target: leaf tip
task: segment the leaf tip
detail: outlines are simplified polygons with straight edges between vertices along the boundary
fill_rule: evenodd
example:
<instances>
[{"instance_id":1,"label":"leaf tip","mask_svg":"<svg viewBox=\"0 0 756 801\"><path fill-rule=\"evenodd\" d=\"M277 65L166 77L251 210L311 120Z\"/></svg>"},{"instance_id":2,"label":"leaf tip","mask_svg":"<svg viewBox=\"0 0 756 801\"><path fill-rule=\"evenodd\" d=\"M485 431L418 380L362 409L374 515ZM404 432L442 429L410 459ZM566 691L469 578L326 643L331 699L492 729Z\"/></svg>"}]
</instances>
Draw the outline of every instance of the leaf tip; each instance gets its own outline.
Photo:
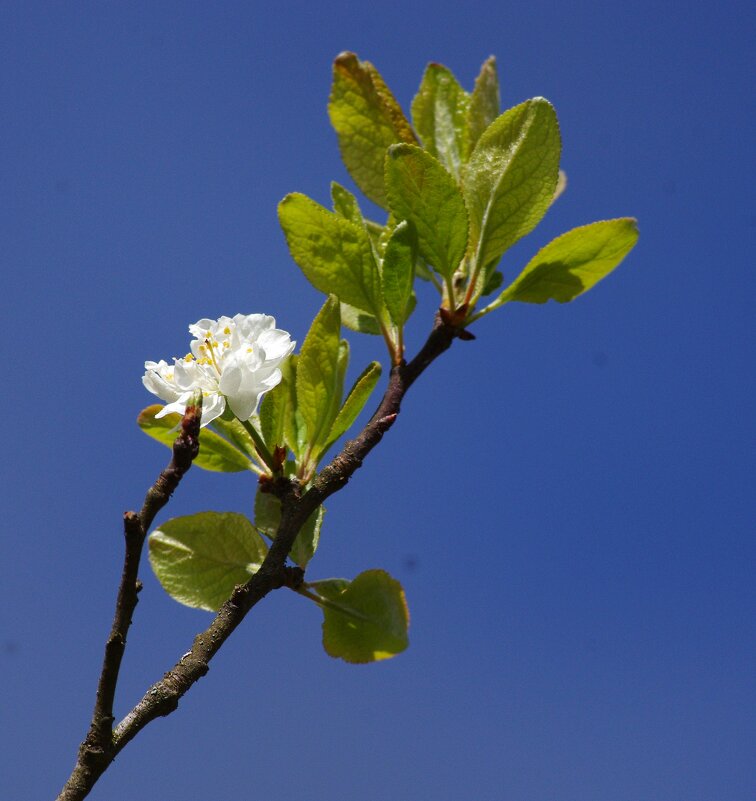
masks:
<instances>
[{"instance_id":1,"label":"leaf tip","mask_svg":"<svg viewBox=\"0 0 756 801\"><path fill-rule=\"evenodd\" d=\"M340 52L334 59L334 66L342 66L346 64L357 60L357 56L354 52L345 50Z\"/></svg>"}]
</instances>

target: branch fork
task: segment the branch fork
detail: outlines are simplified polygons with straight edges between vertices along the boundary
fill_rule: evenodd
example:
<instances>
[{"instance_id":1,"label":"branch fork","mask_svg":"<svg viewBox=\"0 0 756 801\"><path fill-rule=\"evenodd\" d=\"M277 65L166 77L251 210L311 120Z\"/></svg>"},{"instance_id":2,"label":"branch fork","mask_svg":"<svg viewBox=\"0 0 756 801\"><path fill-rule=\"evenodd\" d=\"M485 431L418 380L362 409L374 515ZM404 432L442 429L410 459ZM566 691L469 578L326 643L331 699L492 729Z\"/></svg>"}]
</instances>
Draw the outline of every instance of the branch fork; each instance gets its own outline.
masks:
<instances>
[{"instance_id":1,"label":"branch fork","mask_svg":"<svg viewBox=\"0 0 756 801\"><path fill-rule=\"evenodd\" d=\"M137 574L146 535L157 513L165 506L198 453L202 398L187 408L181 424L181 432L174 444L171 461L148 490L140 513L128 512L124 515L125 556L113 624L107 641L90 729L79 750L77 764L56 801L79 801L87 796L98 779L124 747L151 721L174 712L182 696L209 671L209 662L251 609L271 591L283 587L299 591L304 583L304 571L285 563L301 527L316 508L345 485L396 420L405 394L422 372L458 338L465 338L465 332L438 312L430 335L417 355L408 363L403 361L392 368L386 390L376 411L357 437L347 442L340 453L320 472L310 487L302 494L298 480L278 475L260 478L265 491L275 494L281 501L281 524L260 569L244 584L236 587L231 597L225 602L208 628L196 636L192 646L163 678L150 687L140 700L114 729L113 704L120 666L132 617L141 587Z\"/></svg>"}]
</instances>

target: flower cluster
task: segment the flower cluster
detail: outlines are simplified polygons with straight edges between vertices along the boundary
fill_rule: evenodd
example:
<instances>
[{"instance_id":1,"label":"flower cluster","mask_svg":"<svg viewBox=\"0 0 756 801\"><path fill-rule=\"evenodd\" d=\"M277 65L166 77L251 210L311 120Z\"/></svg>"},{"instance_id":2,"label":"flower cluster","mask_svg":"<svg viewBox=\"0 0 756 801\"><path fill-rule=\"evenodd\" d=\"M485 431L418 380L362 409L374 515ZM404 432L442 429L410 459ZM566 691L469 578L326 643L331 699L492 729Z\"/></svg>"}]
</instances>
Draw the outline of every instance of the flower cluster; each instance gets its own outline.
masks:
<instances>
[{"instance_id":1,"label":"flower cluster","mask_svg":"<svg viewBox=\"0 0 756 801\"><path fill-rule=\"evenodd\" d=\"M238 314L232 318L222 317L217 320L202 319L188 328L193 337L190 347L191 352L182 358L175 358L173 363L146 361L143 380L144 387L168 403L155 417L160 417L173 412L184 413L188 401L195 390L202 390L203 400L201 425L204 426L224 413L227 403L235 416L242 421L248 421L256 412L262 395L280 383L282 377L280 365L292 352L296 343L292 341L288 332L275 328L275 318L261 314L244 315Z\"/></svg>"}]
</instances>

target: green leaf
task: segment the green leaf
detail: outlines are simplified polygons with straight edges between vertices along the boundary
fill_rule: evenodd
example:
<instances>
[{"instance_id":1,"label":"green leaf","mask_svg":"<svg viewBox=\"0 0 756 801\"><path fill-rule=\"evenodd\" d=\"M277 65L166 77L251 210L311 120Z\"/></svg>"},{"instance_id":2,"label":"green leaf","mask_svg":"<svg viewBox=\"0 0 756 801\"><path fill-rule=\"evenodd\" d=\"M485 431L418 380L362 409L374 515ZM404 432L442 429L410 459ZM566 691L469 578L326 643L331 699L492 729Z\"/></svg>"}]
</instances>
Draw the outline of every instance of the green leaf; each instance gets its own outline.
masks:
<instances>
[{"instance_id":1,"label":"green leaf","mask_svg":"<svg viewBox=\"0 0 756 801\"><path fill-rule=\"evenodd\" d=\"M303 455L306 445L306 427L297 406L296 383L297 366L299 355L291 355L281 366L283 376L281 384L287 393L286 401L283 407L283 424L285 441L298 461Z\"/></svg>"},{"instance_id":2,"label":"green leaf","mask_svg":"<svg viewBox=\"0 0 756 801\"><path fill-rule=\"evenodd\" d=\"M350 350L349 343L345 338L340 341L337 365L336 387L332 397L332 403L328 414L330 422L327 430L329 433L342 405L346 374L349 364ZM325 443L320 443L316 455L318 462L322 458L322 454L325 449L325 445L328 441L329 437L325 436Z\"/></svg>"},{"instance_id":3,"label":"green leaf","mask_svg":"<svg viewBox=\"0 0 756 801\"><path fill-rule=\"evenodd\" d=\"M320 506L307 519L297 535L290 554L290 558L299 566L304 570L316 551L319 544L320 535L326 510L324 506Z\"/></svg>"},{"instance_id":4,"label":"green leaf","mask_svg":"<svg viewBox=\"0 0 756 801\"><path fill-rule=\"evenodd\" d=\"M431 155L419 148L411 145L399 145L389 148L386 160L386 184L392 212L397 218L410 221L417 232L419 250L424 260L433 266L440 274L450 279L465 253L468 240L468 217L463 196L451 176Z\"/></svg>"},{"instance_id":5,"label":"green leaf","mask_svg":"<svg viewBox=\"0 0 756 801\"><path fill-rule=\"evenodd\" d=\"M257 459L255 447L252 438L239 420L235 418L228 405L222 416L217 418L210 423L210 428L214 429L219 435L233 444L240 450L251 457Z\"/></svg>"},{"instance_id":6,"label":"green leaf","mask_svg":"<svg viewBox=\"0 0 756 801\"><path fill-rule=\"evenodd\" d=\"M309 516L298 533L289 557L304 570L318 547L321 529L325 513L325 507L320 506ZM259 487L255 497L255 526L271 539L275 539L281 519L281 502L274 494L262 492Z\"/></svg>"},{"instance_id":7,"label":"green leaf","mask_svg":"<svg viewBox=\"0 0 756 801\"><path fill-rule=\"evenodd\" d=\"M415 142L415 137L398 103L373 65L368 62L360 62L354 53L344 52L334 60L332 89L328 108L332 125L337 132L342 159L355 182L366 196L380 206L385 206L385 196L383 183L383 160L387 146L399 142Z\"/></svg>"},{"instance_id":8,"label":"green leaf","mask_svg":"<svg viewBox=\"0 0 756 801\"><path fill-rule=\"evenodd\" d=\"M360 375L356 380L334 422L330 431L326 445L321 454L325 453L337 439L349 429L366 404L380 377L382 370L381 365L377 362L372 362Z\"/></svg>"},{"instance_id":9,"label":"green leaf","mask_svg":"<svg viewBox=\"0 0 756 801\"><path fill-rule=\"evenodd\" d=\"M467 113L467 127L468 131L467 146L467 156L473 150L483 132L500 114L500 92L495 57L491 56L483 63L471 96Z\"/></svg>"},{"instance_id":10,"label":"green leaf","mask_svg":"<svg viewBox=\"0 0 756 801\"><path fill-rule=\"evenodd\" d=\"M455 178L459 177L461 164L466 154L467 122L469 95L460 85L451 71L443 65L432 63L426 69L419 90L412 103L411 108L413 123L422 141L424 148L442 164Z\"/></svg>"},{"instance_id":11,"label":"green leaf","mask_svg":"<svg viewBox=\"0 0 756 801\"><path fill-rule=\"evenodd\" d=\"M429 282L433 280L432 270L426 264L423 259L417 259L415 267L415 273L417 277L425 281Z\"/></svg>"},{"instance_id":12,"label":"green leaf","mask_svg":"<svg viewBox=\"0 0 756 801\"><path fill-rule=\"evenodd\" d=\"M285 433L285 418L290 412L288 408L291 400L291 393L283 381L264 396L260 406L259 420L261 435L267 447L272 451L277 447L285 445L286 440Z\"/></svg>"},{"instance_id":13,"label":"green leaf","mask_svg":"<svg viewBox=\"0 0 756 801\"><path fill-rule=\"evenodd\" d=\"M153 531L149 538L149 561L154 572L166 592L177 601L188 606L216 612L231 595L235 586L245 583L259 568L267 552L267 547L248 519L242 515L234 513L203 512L169 520Z\"/></svg>"},{"instance_id":14,"label":"green leaf","mask_svg":"<svg viewBox=\"0 0 756 801\"><path fill-rule=\"evenodd\" d=\"M495 270L489 274L482 292L482 296L488 296L494 292L502 285L504 277L502 273L498 270Z\"/></svg>"},{"instance_id":15,"label":"green leaf","mask_svg":"<svg viewBox=\"0 0 756 801\"><path fill-rule=\"evenodd\" d=\"M335 294L343 302L374 315L381 310L380 278L369 237L365 228L329 211L304 195L293 193L285 197L279 205L279 218L292 256L312 284L326 294Z\"/></svg>"},{"instance_id":16,"label":"green leaf","mask_svg":"<svg viewBox=\"0 0 756 801\"><path fill-rule=\"evenodd\" d=\"M251 463L248 457L224 439L206 428L200 430L200 451L193 464L206 470L221 472L236 472L251 470ZM149 436L171 449L179 434L177 427L181 422L181 415L174 413L158 418L154 416L164 408L156 404L147 407L138 415L137 422L140 428Z\"/></svg>"},{"instance_id":17,"label":"green leaf","mask_svg":"<svg viewBox=\"0 0 756 801\"><path fill-rule=\"evenodd\" d=\"M553 107L544 98L535 98L506 111L495 120L481 136L464 170L463 187L470 218L471 245L477 249L475 262L478 267L493 267L504 252L523 236L531 231L542 218L551 203L556 187L561 146L557 119Z\"/></svg>"},{"instance_id":18,"label":"green leaf","mask_svg":"<svg viewBox=\"0 0 756 801\"><path fill-rule=\"evenodd\" d=\"M393 657L407 648L409 617L405 596L401 584L383 570L370 570L362 573L345 587L342 580L326 580L309 585L330 602L329 606L323 606L323 647L329 655L353 663L367 663Z\"/></svg>"},{"instance_id":19,"label":"green leaf","mask_svg":"<svg viewBox=\"0 0 756 801\"><path fill-rule=\"evenodd\" d=\"M382 258L386 243L396 222L390 214L389 219L385 226L370 220L363 220L375 252L379 258Z\"/></svg>"},{"instance_id":20,"label":"green leaf","mask_svg":"<svg viewBox=\"0 0 756 801\"><path fill-rule=\"evenodd\" d=\"M346 327L353 331L363 333L374 335L381 335L382 331L378 319L373 315L367 312L362 311L342 302L341 307L342 324Z\"/></svg>"},{"instance_id":21,"label":"green leaf","mask_svg":"<svg viewBox=\"0 0 756 801\"><path fill-rule=\"evenodd\" d=\"M619 218L595 223L576 228L556 238L537 253L514 282L501 295L498 302L518 301L532 303L544 303L551 299L561 303L569 302L589 289L616 268L637 242L638 236L637 222L632 218Z\"/></svg>"},{"instance_id":22,"label":"green leaf","mask_svg":"<svg viewBox=\"0 0 756 801\"><path fill-rule=\"evenodd\" d=\"M383 260L381 277L384 302L392 320L397 327L402 328L408 316L409 306L413 288L417 247L417 239L414 228L406 222L401 222L393 231L386 245Z\"/></svg>"},{"instance_id":23,"label":"green leaf","mask_svg":"<svg viewBox=\"0 0 756 801\"><path fill-rule=\"evenodd\" d=\"M358 202L354 195L334 180L331 184L331 194L334 212L340 216L356 224L362 225L364 221Z\"/></svg>"},{"instance_id":24,"label":"green leaf","mask_svg":"<svg viewBox=\"0 0 756 801\"><path fill-rule=\"evenodd\" d=\"M314 450L320 445L324 444L341 400L339 381L343 376L340 366L340 312L338 300L331 295L314 320L302 346L297 364L296 385L297 406L306 427L307 444Z\"/></svg>"}]
</instances>

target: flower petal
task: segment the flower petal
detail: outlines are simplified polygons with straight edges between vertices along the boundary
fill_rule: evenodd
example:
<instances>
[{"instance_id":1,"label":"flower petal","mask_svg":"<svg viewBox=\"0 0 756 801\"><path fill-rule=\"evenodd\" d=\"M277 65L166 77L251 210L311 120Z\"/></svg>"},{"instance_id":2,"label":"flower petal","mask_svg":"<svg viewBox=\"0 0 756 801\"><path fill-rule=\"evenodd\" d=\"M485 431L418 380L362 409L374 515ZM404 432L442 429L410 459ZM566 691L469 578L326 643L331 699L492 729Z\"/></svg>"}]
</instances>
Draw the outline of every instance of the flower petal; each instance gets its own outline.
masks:
<instances>
[{"instance_id":1,"label":"flower petal","mask_svg":"<svg viewBox=\"0 0 756 801\"><path fill-rule=\"evenodd\" d=\"M256 413L261 396L281 382L280 364L296 347L288 332L276 328L275 318L266 314L237 315L233 317L221 317L217 320L203 318L189 326L189 331L195 338L190 345L192 355L182 359L175 359L172 365L165 362L145 362L144 387L168 403L157 415L161 417L172 412L184 413L189 398L194 390L201 389L203 393L202 426L206 425L223 413L227 404L239 419L245 421Z\"/></svg>"}]
</instances>

